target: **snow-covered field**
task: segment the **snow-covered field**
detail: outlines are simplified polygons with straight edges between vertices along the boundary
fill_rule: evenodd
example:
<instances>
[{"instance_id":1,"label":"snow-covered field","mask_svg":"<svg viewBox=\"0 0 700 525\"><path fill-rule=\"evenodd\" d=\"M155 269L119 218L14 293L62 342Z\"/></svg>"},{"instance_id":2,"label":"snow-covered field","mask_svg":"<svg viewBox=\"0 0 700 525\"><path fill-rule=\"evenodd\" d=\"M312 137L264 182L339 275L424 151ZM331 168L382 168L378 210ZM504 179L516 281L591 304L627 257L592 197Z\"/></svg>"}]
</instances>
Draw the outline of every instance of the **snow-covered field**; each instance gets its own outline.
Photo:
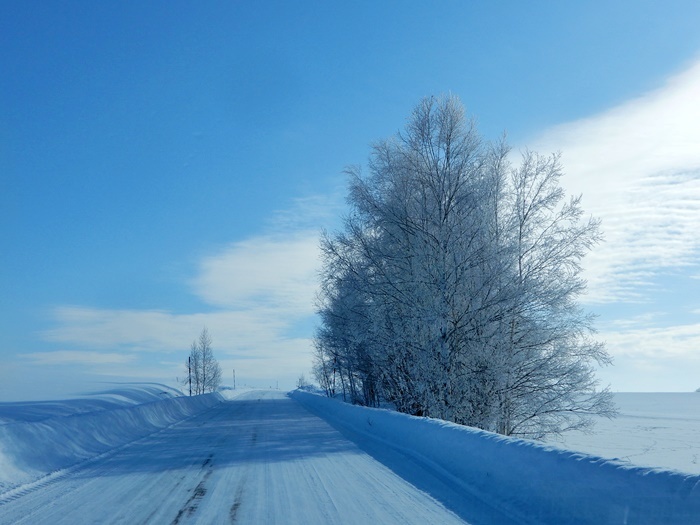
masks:
<instances>
[{"instance_id":1,"label":"snow-covered field","mask_svg":"<svg viewBox=\"0 0 700 525\"><path fill-rule=\"evenodd\" d=\"M700 393L615 393L615 402L621 414L615 419L598 418L593 433L572 432L564 435L562 439L551 439L550 443L562 447L608 458L616 458L625 464L672 469L700 475Z\"/></svg>"},{"instance_id":2,"label":"snow-covered field","mask_svg":"<svg viewBox=\"0 0 700 525\"><path fill-rule=\"evenodd\" d=\"M41 403L0 403L0 523L370 523L549 523L554 524L657 523L700 524L700 475L692 475L699 415L696 395L617 395L622 417L592 436L571 436L567 446L621 459L610 461L526 441L510 439L438 421L349 405L304 392L230 391L190 398L161 385L132 385L77 400ZM685 473L634 467L634 463L681 468L686 457L692 460Z\"/></svg>"}]
</instances>

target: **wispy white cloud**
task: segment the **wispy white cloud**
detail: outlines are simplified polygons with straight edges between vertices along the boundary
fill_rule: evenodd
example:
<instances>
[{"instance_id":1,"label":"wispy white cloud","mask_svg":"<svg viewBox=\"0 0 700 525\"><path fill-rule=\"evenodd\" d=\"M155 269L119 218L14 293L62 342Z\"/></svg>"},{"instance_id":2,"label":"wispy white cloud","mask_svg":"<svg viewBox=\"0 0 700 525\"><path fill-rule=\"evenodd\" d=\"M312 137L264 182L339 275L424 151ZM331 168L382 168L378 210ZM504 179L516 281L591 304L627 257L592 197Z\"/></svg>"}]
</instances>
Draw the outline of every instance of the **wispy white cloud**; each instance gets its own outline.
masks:
<instances>
[{"instance_id":1,"label":"wispy white cloud","mask_svg":"<svg viewBox=\"0 0 700 525\"><path fill-rule=\"evenodd\" d=\"M296 329L299 323L309 326L313 321L319 259L319 228L309 228L312 218L324 216L324 202L331 208L333 199L309 198L294 202L289 212L275 213L266 233L231 243L202 257L196 267L195 277L184 284L208 306L203 312L175 313L168 310L105 309L76 305L61 305L52 311L54 326L42 333L44 340L80 350L35 353L26 356L38 364L67 363L100 364L100 356L105 356L102 364L124 364L134 359L149 361L149 371L142 373L182 375L181 356L186 356L191 342L206 325L213 337L215 354L225 369L235 368L242 377L276 377L303 372L310 364L311 334L299 336ZM133 367L108 367L104 373L134 374ZM166 357L159 363L153 363L156 355Z\"/></svg>"},{"instance_id":2,"label":"wispy white cloud","mask_svg":"<svg viewBox=\"0 0 700 525\"><path fill-rule=\"evenodd\" d=\"M54 313L56 326L43 334L45 340L88 350L47 352L26 355L40 364L46 364L72 361L78 364L99 364L99 355L107 355L109 360L121 355L114 363L123 363L134 359L153 360L152 354L179 357L184 360L189 350L190 342L196 338L203 326L207 326L213 338L213 347L218 360L228 368L236 367L248 376L269 374L275 377L293 370L295 374L308 367L311 345L310 339L290 334L295 323L307 313L290 314L290 308L270 307L263 305L240 310L221 310L207 313L179 314L163 311L137 310L116 310L69 306L58 308ZM178 364L170 369L170 375L181 374L182 365ZM133 367L123 373L133 373ZM158 375L164 374L165 370L159 369ZM109 373L114 373L117 369L111 368Z\"/></svg>"},{"instance_id":3,"label":"wispy white cloud","mask_svg":"<svg viewBox=\"0 0 700 525\"><path fill-rule=\"evenodd\" d=\"M277 210L272 214L267 227L275 233L283 235L290 232L311 231L318 231L321 225L327 225L337 222L345 206L344 185L327 194L320 194L310 195L293 199L288 207L282 210Z\"/></svg>"},{"instance_id":4,"label":"wispy white cloud","mask_svg":"<svg viewBox=\"0 0 700 525\"><path fill-rule=\"evenodd\" d=\"M133 350L150 350L163 351L182 347L187 345L192 336L193 328L196 335L197 328L192 325L192 320L175 319L178 317L166 311L146 310L114 310L75 306L63 306L53 309L52 316L55 324L54 328L44 331L43 336L45 340L65 344L75 344L98 349L119 348ZM183 343L182 336L189 334Z\"/></svg>"},{"instance_id":5,"label":"wispy white cloud","mask_svg":"<svg viewBox=\"0 0 700 525\"><path fill-rule=\"evenodd\" d=\"M263 304L276 309L280 315L301 316L313 313L313 304L319 266L319 231L302 231L285 235L260 236L234 243L203 259L197 276L191 283L196 294L209 304L224 308L247 308Z\"/></svg>"},{"instance_id":6,"label":"wispy white cloud","mask_svg":"<svg viewBox=\"0 0 700 525\"><path fill-rule=\"evenodd\" d=\"M536 143L534 149L541 151L561 151L566 174L564 183L569 193L583 193L585 209L602 219L606 241L586 259L590 302L644 301L658 274L669 269L686 267L697 263L700 250L700 99L700 61L684 72L671 79L661 88L596 116L550 129Z\"/></svg>"},{"instance_id":7,"label":"wispy white cloud","mask_svg":"<svg viewBox=\"0 0 700 525\"><path fill-rule=\"evenodd\" d=\"M626 316L624 307L617 312L618 317L603 323L597 338L606 343L607 349L613 358L613 366L604 368L598 372L603 384L610 384L615 391L692 391L698 388L700 373L700 324L692 318L686 323L679 323L675 315L660 311L649 312L637 315Z\"/></svg>"},{"instance_id":8,"label":"wispy white cloud","mask_svg":"<svg viewBox=\"0 0 700 525\"><path fill-rule=\"evenodd\" d=\"M700 361L700 324L696 323L681 325L659 326L643 326L630 324L628 328L601 332L600 337L606 341L609 351L615 356L634 358L641 360L661 361L671 358L683 358L693 362L693 366L697 368Z\"/></svg>"}]
</instances>

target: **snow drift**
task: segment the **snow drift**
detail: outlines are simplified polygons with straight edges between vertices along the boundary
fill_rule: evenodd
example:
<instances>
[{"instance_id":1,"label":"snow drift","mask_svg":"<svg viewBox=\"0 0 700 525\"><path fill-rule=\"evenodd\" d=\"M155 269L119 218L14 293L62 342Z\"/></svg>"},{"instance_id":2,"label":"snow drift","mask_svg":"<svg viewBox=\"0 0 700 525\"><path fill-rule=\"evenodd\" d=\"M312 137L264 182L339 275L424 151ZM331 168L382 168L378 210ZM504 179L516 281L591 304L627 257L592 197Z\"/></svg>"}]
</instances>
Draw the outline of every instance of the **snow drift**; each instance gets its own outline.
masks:
<instances>
[{"instance_id":1,"label":"snow drift","mask_svg":"<svg viewBox=\"0 0 700 525\"><path fill-rule=\"evenodd\" d=\"M335 426L358 445L372 451L401 451L392 455L407 469L416 468L415 461L433 472L462 498L482 501L516 523L577 524L700 524L700 476L673 471L635 467L589 455L559 449L534 442L510 438L437 420L414 417L385 410L358 407L301 391L290 393L293 399ZM145 388L128 387L85 399L42 403L0 403L0 498L8 501L82 466L96 458L107 457L124 446L209 409L240 392L225 392L189 397L159 387ZM309 451L299 450L294 455L299 461L306 461ZM276 438L287 449L290 437L282 434ZM387 461L386 466L392 469L397 466Z\"/></svg>"},{"instance_id":2,"label":"snow drift","mask_svg":"<svg viewBox=\"0 0 700 525\"><path fill-rule=\"evenodd\" d=\"M3 404L0 411L0 493L19 485L30 482L59 469L64 469L151 434L184 419L197 414L223 401L224 397L219 393L188 397L174 397L179 393L167 387L130 386L122 389L105 392L92 398L42 403L11 403Z\"/></svg>"},{"instance_id":3,"label":"snow drift","mask_svg":"<svg viewBox=\"0 0 700 525\"><path fill-rule=\"evenodd\" d=\"M596 457L553 448L535 442L511 438L438 420L420 418L385 410L354 406L321 396L295 390L290 396L343 431L364 439L376 440L432 465L455 483L494 506L506 511L518 521L525 523L590 524L700 524L700 477L672 471L634 467Z\"/></svg>"}]
</instances>

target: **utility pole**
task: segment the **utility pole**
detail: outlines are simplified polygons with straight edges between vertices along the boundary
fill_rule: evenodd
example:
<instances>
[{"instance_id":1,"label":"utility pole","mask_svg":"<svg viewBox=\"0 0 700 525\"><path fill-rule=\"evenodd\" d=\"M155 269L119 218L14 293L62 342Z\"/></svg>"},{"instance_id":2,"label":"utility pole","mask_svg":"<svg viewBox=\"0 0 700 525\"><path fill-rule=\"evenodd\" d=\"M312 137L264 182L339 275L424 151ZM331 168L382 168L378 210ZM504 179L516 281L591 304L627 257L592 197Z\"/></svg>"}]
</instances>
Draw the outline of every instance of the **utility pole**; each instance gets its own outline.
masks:
<instances>
[{"instance_id":1,"label":"utility pole","mask_svg":"<svg viewBox=\"0 0 700 525\"><path fill-rule=\"evenodd\" d=\"M233 385L234 391L236 388L236 380L235 369L233 369Z\"/></svg>"}]
</instances>

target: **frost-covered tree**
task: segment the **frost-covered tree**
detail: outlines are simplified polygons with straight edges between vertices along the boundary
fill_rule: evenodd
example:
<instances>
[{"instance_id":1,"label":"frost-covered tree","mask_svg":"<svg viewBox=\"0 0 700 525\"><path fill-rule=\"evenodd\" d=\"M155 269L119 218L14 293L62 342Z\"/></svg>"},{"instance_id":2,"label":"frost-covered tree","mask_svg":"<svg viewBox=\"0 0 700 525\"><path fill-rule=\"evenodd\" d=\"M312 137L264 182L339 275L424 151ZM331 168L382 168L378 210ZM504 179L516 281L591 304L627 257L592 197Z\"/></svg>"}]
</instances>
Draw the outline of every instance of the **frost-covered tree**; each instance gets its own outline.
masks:
<instances>
[{"instance_id":1,"label":"frost-covered tree","mask_svg":"<svg viewBox=\"0 0 700 525\"><path fill-rule=\"evenodd\" d=\"M338 385L355 403L376 404L380 398L393 402L400 411L445 419L507 434L537 437L587 425L590 414L611 414L610 393L596 391L592 364L609 362L603 346L591 340L592 322L575 301L586 286L580 275L582 257L599 239L597 220L583 221L579 198L563 203L558 159L526 153L519 168L509 166L507 145L484 143L456 98L426 99L416 107L403 133L373 146L366 177L359 168L348 169L350 214L341 233L324 236L321 243L324 263L319 311L322 323L316 338L316 376L329 393Z\"/></svg>"},{"instance_id":2,"label":"frost-covered tree","mask_svg":"<svg viewBox=\"0 0 700 525\"><path fill-rule=\"evenodd\" d=\"M602 344L594 340L593 317L583 311L576 299L585 291L585 282L581 277L581 259L600 240L599 221L592 218L584 219L579 197L567 199L559 183L562 173L558 155L546 157L526 151L518 168L509 170L509 180L502 205L505 223L503 234L507 239L510 283L513 299L505 320L504 332L508 338L502 339L498 354L506 374L499 374L497 431L504 434L537 437L572 429L586 428L590 423L589 414L610 415L614 413L609 392L597 392L593 364L610 364L610 359Z\"/></svg>"},{"instance_id":3,"label":"frost-covered tree","mask_svg":"<svg viewBox=\"0 0 700 525\"><path fill-rule=\"evenodd\" d=\"M187 363L187 374L186 381L189 387L190 395L197 395L203 393L201 371L202 373L201 360L201 354L199 351L197 341L193 341L191 345Z\"/></svg>"},{"instance_id":4,"label":"frost-covered tree","mask_svg":"<svg viewBox=\"0 0 700 525\"><path fill-rule=\"evenodd\" d=\"M196 395L208 392L214 392L220 386L221 380L221 369L219 363L214 357L212 347L212 340L206 327L204 327L198 338L192 342L187 365L188 371L188 375L186 380L191 386L191 392Z\"/></svg>"},{"instance_id":5,"label":"frost-covered tree","mask_svg":"<svg viewBox=\"0 0 700 525\"><path fill-rule=\"evenodd\" d=\"M362 332L367 324L367 311L364 298L350 276L331 283L324 283L324 287L327 291L325 302L327 307L320 309L324 326L317 332L314 374L319 382L329 395L334 395L338 385L345 398L350 397L351 402L374 406L379 402L374 373L374 362L369 354L367 346L370 342Z\"/></svg>"}]
</instances>

